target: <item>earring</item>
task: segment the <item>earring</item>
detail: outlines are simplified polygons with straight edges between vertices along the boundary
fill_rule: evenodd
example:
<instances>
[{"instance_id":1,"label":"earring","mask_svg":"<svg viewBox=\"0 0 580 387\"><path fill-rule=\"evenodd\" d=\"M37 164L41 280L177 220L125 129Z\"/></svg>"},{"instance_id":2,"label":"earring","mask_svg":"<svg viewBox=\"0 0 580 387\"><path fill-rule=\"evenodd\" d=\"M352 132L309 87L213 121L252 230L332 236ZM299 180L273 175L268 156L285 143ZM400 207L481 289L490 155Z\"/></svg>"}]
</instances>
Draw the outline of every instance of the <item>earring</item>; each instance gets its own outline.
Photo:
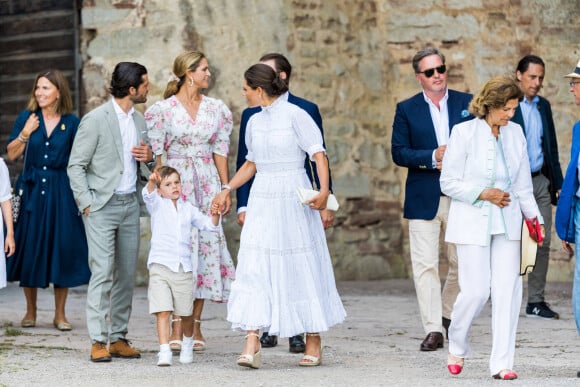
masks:
<instances>
[{"instance_id":1,"label":"earring","mask_svg":"<svg viewBox=\"0 0 580 387\"><path fill-rule=\"evenodd\" d=\"M190 78L189 86L192 87L193 87L194 83L194 82L193 78Z\"/></svg>"}]
</instances>

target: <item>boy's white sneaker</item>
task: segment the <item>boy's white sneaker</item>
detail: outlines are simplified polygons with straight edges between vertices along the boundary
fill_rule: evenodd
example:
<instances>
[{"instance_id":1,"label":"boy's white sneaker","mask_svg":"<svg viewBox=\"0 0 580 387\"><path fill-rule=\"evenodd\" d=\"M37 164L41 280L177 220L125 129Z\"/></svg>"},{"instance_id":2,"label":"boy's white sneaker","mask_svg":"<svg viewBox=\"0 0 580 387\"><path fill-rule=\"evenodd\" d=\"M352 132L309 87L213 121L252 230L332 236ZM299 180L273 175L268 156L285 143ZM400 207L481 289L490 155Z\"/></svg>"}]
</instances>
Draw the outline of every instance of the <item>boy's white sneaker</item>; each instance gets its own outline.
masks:
<instances>
[{"instance_id":1,"label":"boy's white sneaker","mask_svg":"<svg viewBox=\"0 0 580 387\"><path fill-rule=\"evenodd\" d=\"M157 366L171 366L172 364L172 359L173 353L170 351L162 351L158 353L158 359Z\"/></svg>"},{"instance_id":2,"label":"boy's white sneaker","mask_svg":"<svg viewBox=\"0 0 580 387\"><path fill-rule=\"evenodd\" d=\"M186 364L194 362L193 361L193 340L190 338L188 341L186 337L182 342L182 344L179 359L180 363Z\"/></svg>"}]
</instances>

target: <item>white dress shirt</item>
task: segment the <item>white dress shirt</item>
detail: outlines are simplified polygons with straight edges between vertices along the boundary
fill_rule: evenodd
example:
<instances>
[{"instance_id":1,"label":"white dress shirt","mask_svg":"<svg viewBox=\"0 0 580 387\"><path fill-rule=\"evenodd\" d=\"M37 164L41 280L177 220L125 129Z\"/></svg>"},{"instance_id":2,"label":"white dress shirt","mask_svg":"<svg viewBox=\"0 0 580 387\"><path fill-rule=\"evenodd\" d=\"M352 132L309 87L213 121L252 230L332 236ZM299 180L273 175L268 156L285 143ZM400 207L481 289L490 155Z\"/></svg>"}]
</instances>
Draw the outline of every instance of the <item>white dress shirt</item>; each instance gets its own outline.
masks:
<instances>
[{"instance_id":1,"label":"white dress shirt","mask_svg":"<svg viewBox=\"0 0 580 387\"><path fill-rule=\"evenodd\" d=\"M131 153L132 148L138 145L137 130L133 119L133 115L135 111L133 106L128 113L125 113L115 100L113 97L113 106L117 114L122 141L123 151L123 163L124 165L123 174L115 191L116 194L128 194L136 191L137 167L137 163Z\"/></svg>"},{"instance_id":2,"label":"white dress shirt","mask_svg":"<svg viewBox=\"0 0 580 387\"><path fill-rule=\"evenodd\" d=\"M194 266L193 259L197 260L197 256L193 257L190 244L192 238L191 225L195 226L198 230L219 231L220 226L214 226L210 217L205 215L197 208L193 206L190 202L186 202L181 199L177 199L177 207L172 200L158 196L157 189L149 193L146 186L142 192L145 204L151 216L151 237L150 250L147 265L148 269L154 263L163 265L175 272L179 272L179 265L183 267L183 272L192 272Z\"/></svg>"},{"instance_id":3,"label":"white dress shirt","mask_svg":"<svg viewBox=\"0 0 580 387\"><path fill-rule=\"evenodd\" d=\"M446 145L449 139L449 117L447 104L448 98L448 92L446 89L445 95L439 102L439 107L430 99L423 90L424 101L428 104L430 112L430 116L435 130L438 146ZM432 154L432 166L435 167L436 163L435 154L436 150L434 150Z\"/></svg>"}]
</instances>

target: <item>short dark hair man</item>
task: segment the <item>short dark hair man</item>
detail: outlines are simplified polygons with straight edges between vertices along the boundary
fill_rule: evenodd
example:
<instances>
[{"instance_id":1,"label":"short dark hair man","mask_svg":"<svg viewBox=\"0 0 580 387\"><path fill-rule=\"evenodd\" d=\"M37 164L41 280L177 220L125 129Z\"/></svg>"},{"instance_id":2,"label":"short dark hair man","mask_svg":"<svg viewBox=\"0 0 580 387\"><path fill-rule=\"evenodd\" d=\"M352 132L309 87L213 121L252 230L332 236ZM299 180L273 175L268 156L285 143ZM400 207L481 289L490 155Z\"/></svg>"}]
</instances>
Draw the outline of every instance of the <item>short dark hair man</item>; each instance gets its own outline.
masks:
<instances>
[{"instance_id":1,"label":"short dark hair man","mask_svg":"<svg viewBox=\"0 0 580 387\"><path fill-rule=\"evenodd\" d=\"M140 180L140 163L153 160L153 153L140 136L147 129L143 116L133 108L134 104L146 102L150 87L146 68L138 63L122 62L117 64L112 75L110 90L113 98L82 117L72 149L68 167L68 173L73 193L79 209L83 214L88 243L89 261L91 276L87 292L87 326L92 344L90 360L96 362L109 362L112 357L139 358L141 353L130 346L126 338L131 309L140 234L138 187ZM110 319L110 327L107 326L107 315Z\"/></svg>"}]
</instances>

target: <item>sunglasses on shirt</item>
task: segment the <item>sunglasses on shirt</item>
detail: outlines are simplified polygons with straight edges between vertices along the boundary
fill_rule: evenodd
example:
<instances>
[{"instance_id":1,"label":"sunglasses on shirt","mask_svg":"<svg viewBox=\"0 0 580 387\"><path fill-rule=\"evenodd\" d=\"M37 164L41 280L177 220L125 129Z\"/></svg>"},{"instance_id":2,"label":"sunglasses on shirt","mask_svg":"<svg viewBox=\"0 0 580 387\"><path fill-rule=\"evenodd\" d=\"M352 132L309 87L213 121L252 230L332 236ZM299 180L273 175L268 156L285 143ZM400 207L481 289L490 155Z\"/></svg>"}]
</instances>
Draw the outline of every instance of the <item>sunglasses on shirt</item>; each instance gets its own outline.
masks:
<instances>
[{"instance_id":1,"label":"sunglasses on shirt","mask_svg":"<svg viewBox=\"0 0 580 387\"><path fill-rule=\"evenodd\" d=\"M442 65L435 68L428 69L421 72L418 72L424 74L426 78L429 78L433 76L436 70L439 74L444 74L446 71L446 65Z\"/></svg>"}]
</instances>

